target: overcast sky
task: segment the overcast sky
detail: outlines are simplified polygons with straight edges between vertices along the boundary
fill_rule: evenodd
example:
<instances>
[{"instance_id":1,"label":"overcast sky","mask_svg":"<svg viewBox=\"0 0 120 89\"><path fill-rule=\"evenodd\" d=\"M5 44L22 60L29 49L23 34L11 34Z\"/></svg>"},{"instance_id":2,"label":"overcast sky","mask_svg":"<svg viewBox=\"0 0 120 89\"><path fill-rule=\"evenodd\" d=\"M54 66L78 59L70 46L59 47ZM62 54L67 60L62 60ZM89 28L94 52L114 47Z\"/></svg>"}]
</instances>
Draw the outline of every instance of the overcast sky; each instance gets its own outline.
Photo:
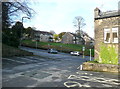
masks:
<instances>
[{"instance_id":1,"label":"overcast sky","mask_svg":"<svg viewBox=\"0 0 120 89\"><path fill-rule=\"evenodd\" d=\"M36 13L34 17L30 20L24 19L24 26L26 27L30 26L32 27L36 27L37 30L46 31L54 30L57 34L61 32L75 32L76 29L78 29L74 27L73 21L75 16L82 16L85 20L86 25L83 29L83 31L87 32L91 37L94 37L94 9L97 7L101 9L101 11L116 10L118 9L118 1L120 0L36 0L32 1L32 0L29 2L29 6L34 9Z\"/></svg>"}]
</instances>

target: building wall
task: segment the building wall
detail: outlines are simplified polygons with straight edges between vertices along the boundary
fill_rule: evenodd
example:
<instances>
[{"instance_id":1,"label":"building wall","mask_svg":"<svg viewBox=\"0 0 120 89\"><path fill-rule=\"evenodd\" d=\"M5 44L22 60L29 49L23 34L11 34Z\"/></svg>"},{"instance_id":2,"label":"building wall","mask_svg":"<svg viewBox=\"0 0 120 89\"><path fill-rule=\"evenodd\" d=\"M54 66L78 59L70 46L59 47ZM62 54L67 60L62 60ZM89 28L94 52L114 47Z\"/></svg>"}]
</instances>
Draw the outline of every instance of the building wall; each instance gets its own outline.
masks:
<instances>
[{"instance_id":1,"label":"building wall","mask_svg":"<svg viewBox=\"0 0 120 89\"><path fill-rule=\"evenodd\" d=\"M111 18L98 19L94 21L94 24L95 28L94 26L95 30L94 28L95 33L94 31L95 35L95 59L99 59L100 46L102 42L103 43L108 46L109 46L113 45L116 49L117 54L118 52L118 43L104 43L104 28L107 28L112 29L114 27L118 27L118 21L119 17L109 17ZM119 46L120 48L120 44L119 42ZM120 31L119 29L118 31ZM119 34L120 36L120 33Z\"/></svg>"},{"instance_id":2,"label":"building wall","mask_svg":"<svg viewBox=\"0 0 120 89\"><path fill-rule=\"evenodd\" d=\"M53 35L47 34L43 34L39 32L35 32L34 34L34 38L32 39L44 42L50 42L48 41L52 42L54 40L50 39L50 37L53 38Z\"/></svg>"},{"instance_id":3,"label":"building wall","mask_svg":"<svg viewBox=\"0 0 120 89\"><path fill-rule=\"evenodd\" d=\"M65 33L62 38L62 41L60 42L67 44L73 44L73 35L72 35L69 33Z\"/></svg>"},{"instance_id":4,"label":"building wall","mask_svg":"<svg viewBox=\"0 0 120 89\"><path fill-rule=\"evenodd\" d=\"M118 41L119 39L118 43L119 41L118 47L119 59L118 57L119 61L119 65L120 63L120 19L119 17L118 23L119 27L118 26L119 31L118 32L119 36L118 34Z\"/></svg>"},{"instance_id":5,"label":"building wall","mask_svg":"<svg viewBox=\"0 0 120 89\"><path fill-rule=\"evenodd\" d=\"M40 41L44 42L48 42L48 37L45 35L41 34L40 37Z\"/></svg>"}]
</instances>

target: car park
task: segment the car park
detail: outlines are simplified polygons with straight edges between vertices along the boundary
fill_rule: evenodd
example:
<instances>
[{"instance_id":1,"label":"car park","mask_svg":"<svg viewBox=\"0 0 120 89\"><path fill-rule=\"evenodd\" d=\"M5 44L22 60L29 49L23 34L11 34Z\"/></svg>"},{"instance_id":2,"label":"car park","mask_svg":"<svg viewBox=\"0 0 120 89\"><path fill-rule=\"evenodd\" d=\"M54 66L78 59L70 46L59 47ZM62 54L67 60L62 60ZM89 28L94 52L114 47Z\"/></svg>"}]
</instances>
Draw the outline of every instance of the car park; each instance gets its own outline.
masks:
<instances>
[{"instance_id":1,"label":"car park","mask_svg":"<svg viewBox=\"0 0 120 89\"><path fill-rule=\"evenodd\" d=\"M53 49L48 49L48 53L50 53L57 54L59 52L57 50Z\"/></svg>"}]
</instances>

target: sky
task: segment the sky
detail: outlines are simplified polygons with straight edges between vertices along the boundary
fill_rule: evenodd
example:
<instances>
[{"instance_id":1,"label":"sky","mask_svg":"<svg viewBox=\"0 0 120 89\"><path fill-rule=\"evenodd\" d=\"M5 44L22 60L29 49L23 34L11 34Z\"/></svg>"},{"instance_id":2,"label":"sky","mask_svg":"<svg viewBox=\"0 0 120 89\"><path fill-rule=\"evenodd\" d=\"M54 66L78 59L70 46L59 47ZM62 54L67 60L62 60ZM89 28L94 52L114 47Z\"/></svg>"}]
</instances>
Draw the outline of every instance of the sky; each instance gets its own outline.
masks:
<instances>
[{"instance_id":1,"label":"sky","mask_svg":"<svg viewBox=\"0 0 120 89\"><path fill-rule=\"evenodd\" d=\"M33 0L35 1L31 0L29 1L29 5L36 13L30 20L28 19L24 19L24 27L35 27L37 31L38 30L43 31L47 31L54 30L58 35L61 32L74 32L78 29L74 27L73 21L76 16L80 16L84 18L85 20L86 26L84 26L82 30L88 33L88 35L94 38L94 10L97 6L102 12L112 10L117 10L118 8L118 4L119 0ZM21 15L24 16L26 15Z\"/></svg>"}]
</instances>

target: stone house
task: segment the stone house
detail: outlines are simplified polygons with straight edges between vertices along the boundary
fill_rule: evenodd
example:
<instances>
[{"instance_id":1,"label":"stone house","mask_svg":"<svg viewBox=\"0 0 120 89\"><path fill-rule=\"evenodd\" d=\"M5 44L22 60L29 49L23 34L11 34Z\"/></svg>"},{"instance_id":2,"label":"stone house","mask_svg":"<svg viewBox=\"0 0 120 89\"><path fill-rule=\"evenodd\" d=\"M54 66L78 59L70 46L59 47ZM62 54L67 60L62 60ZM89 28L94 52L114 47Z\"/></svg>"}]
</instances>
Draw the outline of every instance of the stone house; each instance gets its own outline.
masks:
<instances>
[{"instance_id":1,"label":"stone house","mask_svg":"<svg viewBox=\"0 0 120 89\"><path fill-rule=\"evenodd\" d=\"M94 46L94 39L90 37L87 35L86 34L83 38L85 41L85 45L89 45Z\"/></svg>"},{"instance_id":2,"label":"stone house","mask_svg":"<svg viewBox=\"0 0 120 89\"><path fill-rule=\"evenodd\" d=\"M52 42L53 40L53 34L49 32L43 31L34 31L34 35L33 39L38 41L47 42Z\"/></svg>"},{"instance_id":3,"label":"stone house","mask_svg":"<svg viewBox=\"0 0 120 89\"><path fill-rule=\"evenodd\" d=\"M70 32L66 32L62 37L61 43L70 44L84 44L84 39L82 37L79 41L79 37L75 34Z\"/></svg>"},{"instance_id":4,"label":"stone house","mask_svg":"<svg viewBox=\"0 0 120 89\"><path fill-rule=\"evenodd\" d=\"M91 37L85 32L81 31L81 36L84 40L85 41L85 45L95 46L94 45L94 39Z\"/></svg>"},{"instance_id":5,"label":"stone house","mask_svg":"<svg viewBox=\"0 0 120 89\"><path fill-rule=\"evenodd\" d=\"M117 53L119 53L120 56L120 38L118 41L118 37L120 37L120 27L119 29L120 25L120 21L119 23L120 19L120 15L117 10L112 11L102 12L99 8L95 8L97 9L94 9L94 24L95 40L95 59L99 59L100 62L101 59L99 53L100 55L100 49L101 43L107 46L108 47L109 45L109 47L113 46L115 49Z\"/></svg>"}]
</instances>

